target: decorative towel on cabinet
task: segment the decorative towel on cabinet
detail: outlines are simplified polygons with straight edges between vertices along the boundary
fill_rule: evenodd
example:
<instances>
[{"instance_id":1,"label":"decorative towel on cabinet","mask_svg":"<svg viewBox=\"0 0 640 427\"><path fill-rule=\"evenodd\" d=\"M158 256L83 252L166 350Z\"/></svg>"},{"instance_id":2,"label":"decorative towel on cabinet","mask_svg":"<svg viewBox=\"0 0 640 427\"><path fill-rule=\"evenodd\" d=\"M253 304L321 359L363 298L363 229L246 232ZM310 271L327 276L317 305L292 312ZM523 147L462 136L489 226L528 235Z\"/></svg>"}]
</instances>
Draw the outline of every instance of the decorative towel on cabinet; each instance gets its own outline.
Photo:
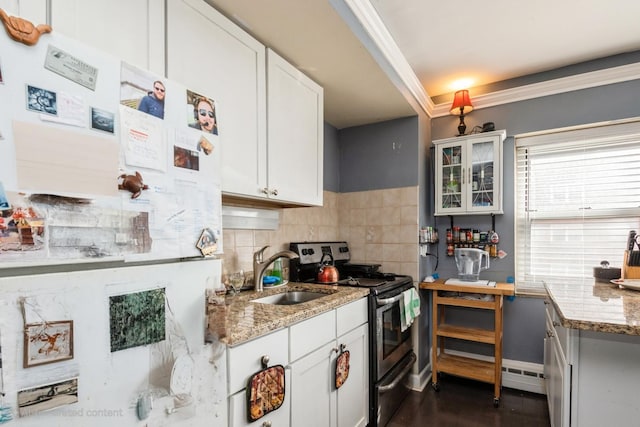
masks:
<instances>
[{"instance_id":1,"label":"decorative towel on cabinet","mask_svg":"<svg viewBox=\"0 0 640 427\"><path fill-rule=\"evenodd\" d=\"M335 377L335 388L337 389L341 387L346 381L349 375L350 365L350 352L347 350L341 353L337 358L336 362Z\"/></svg>"},{"instance_id":2,"label":"decorative towel on cabinet","mask_svg":"<svg viewBox=\"0 0 640 427\"><path fill-rule=\"evenodd\" d=\"M283 365L273 365L275 366L263 369L250 377L246 388L247 398L248 421L252 422L260 418L270 412L278 409L283 404L285 396L285 371Z\"/></svg>"},{"instance_id":3,"label":"decorative towel on cabinet","mask_svg":"<svg viewBox=\"0 0 640 427\"><path fill-rule=\"evenodd\" d=\"M416 289L413 287L403 292L403 298L400 302L401 320L401 331L404 332L413 322L416 317L420 315L420 299L418 293Z\"/></svg>"}]
</instances>

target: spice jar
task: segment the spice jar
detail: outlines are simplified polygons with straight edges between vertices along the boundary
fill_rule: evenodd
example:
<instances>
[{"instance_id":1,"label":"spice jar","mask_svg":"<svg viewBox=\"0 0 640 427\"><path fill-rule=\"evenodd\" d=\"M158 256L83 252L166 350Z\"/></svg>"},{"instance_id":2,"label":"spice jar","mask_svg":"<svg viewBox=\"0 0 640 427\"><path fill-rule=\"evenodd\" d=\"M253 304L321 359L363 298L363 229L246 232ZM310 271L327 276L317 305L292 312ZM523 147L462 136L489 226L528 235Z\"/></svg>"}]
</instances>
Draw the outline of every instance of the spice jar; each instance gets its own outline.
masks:
<instances>
[{"instance_id":1,"label":"spice jar","mask_svg":"<svg viewBox=\"0 0 640 427\"><path fill-rule=\"evenodd\" d=\"M489 253L490 257L497 257L497 244L490 244L489 247Z\"/></svg>"}]
</instances>

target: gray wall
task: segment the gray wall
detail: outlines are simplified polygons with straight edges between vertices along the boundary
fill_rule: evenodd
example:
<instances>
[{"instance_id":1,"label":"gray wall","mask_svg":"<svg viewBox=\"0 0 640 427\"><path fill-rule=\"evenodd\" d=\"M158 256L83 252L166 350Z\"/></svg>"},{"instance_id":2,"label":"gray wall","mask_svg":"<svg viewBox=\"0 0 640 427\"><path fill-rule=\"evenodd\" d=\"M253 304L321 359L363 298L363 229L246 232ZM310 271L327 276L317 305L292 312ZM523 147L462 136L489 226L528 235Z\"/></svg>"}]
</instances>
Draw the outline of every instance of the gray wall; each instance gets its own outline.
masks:
<instances>
[{"instance_id":1,"label":"gray wall","mask_svg":"<svg viewBox=\"0 0 640 427\"><path fill-rule=\"evenodd\" d=\"M324 190L335 192L340 192L340 173L339 169L340 163L340 157L338 139L338 130L326 122L324 125L324 152L323 185Z\"/></svg>"},{"instance_id":2,"label":"gray wall","mask_svg":"<svg viewBox=\"0 0 640 427\"><path fill-rule=\"evenodd\" d=\"M506 276L514 274L514 241L513 237L514 223L514 157L513 136L522 133L640 116L640 80L626 82L523 101L473 111L465 120L468 130L487 121L493 121L497 129L506 129L508 137L504 147L504 215L496 216L496 229L500 236L500 248L507 252L508 256L502 260L492 260L491 269L482 276L489 279L504 280ZM516 297L505 304L504 325L504 357L509 359L543 364L544 310L541 298ZM458 121L454 115L432 119L432 138L439 139L455 135ZM439 272L442 277L456 273L454 261L446 256L445 248L442 242L439 246L440 258ZM479 321L466 312L456 312L454 319L463 323L472 321L475 326L491 327L492 320L486 318ZM490 217L455 217L456 225L490 224ZM459 349L481 353L481 349L470 347L460 343ZM438 227L446 230L448 219L438 218Z\"/></svg>"},{"instance_id":3,"label":"gray wall","mask_svg":"<svg viewBox=\"0 0 640 427\"><path fill-rule=\"evenodd\" d=\"M418 175L419 161L418 155L419 139L419 129L418 118L414 116L373 124L342 129L338 131L340 158L340 192L350 192L394 188L418 185Z\"/></svg>"},{"instance_id":4,"label":"gray wall","mask_svg":"<svg viewBox=\"0 0 640 427\"><path fill-rule=\"evenodd\" d=\"M341 192L361 191L410 186L418 186L420 207L418 220L421 225L432 224L432 209L426 207L431 205L432 193L428 178L431 173L430 158L431 125L428 117L423 114L416 116L338 130L340 157L340 178ZM416 347L418 355L418 365L420 370L429 363L429 301L428 294L423 292L421 311L425 313L417 320L419 340ZM432 260L425 258L420 258L420 274L430 268ZM325 166L325 174L330 173L330 169Z\"/></svg>"},{"instance_id":5,"label":"gray wall","mask_svg":"<svg viewBox=\"0 0 640 427\"><path fill-rule=\"evenodd\" d=\"M329 148L330 162L325 161L325 185L339 186L341 192L362 191L416 185L420 187L420 225L436 225L442 233L449 225L449 217L433 217L433 190L432 151L427 147L429 139L440 139L456 135L458 120L454 115L432 119L430 132L424 129L429 120L413 117L344 129L337 131L337 148L334 128L325 129L325 150ZM488 121L493 121L497 129L506 129L508 137L504 145L504 214L495 216L496 231L500 234L500 248L508 253L507 258L492 260L491 269L483 274L483 278L502 281L515 274L513 233L514 227L514 135L535 131L640 116L640 80L636 80L475 110L466 117L467 130ZM543 364L544 308L542 298L518 296L505 302L504 323L504 357L508 359ZM481 327L492 327L492 316L478 316L477 310L453 310L449 320ZM455 276L456 271L453 259L446 257L446 245L442 242L431 251L439 255L437 272L443 277ZM455 225L484 229L491 228L491 215L454 216ZM429 311L425 304L420 324L420 335L426 339L420 345L420 368L428 361ZM453 348L481 354L490 354L490 348L454 342ZM435 268L435 258L421 258L420 270L422 276L433 273ZM332 177L338 162L339 177ZM393 142L397 144L394 151Z\"/></svg>"}]
</instances>

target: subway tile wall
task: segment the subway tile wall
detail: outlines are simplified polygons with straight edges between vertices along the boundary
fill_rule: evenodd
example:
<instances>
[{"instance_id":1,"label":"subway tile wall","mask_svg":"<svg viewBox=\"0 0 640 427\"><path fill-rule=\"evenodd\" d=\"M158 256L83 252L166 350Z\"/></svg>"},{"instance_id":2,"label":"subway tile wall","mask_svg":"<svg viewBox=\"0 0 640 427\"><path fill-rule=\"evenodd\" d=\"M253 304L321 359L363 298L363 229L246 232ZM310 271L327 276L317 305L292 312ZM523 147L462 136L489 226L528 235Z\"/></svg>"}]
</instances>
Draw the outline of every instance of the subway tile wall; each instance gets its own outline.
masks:
<instances>
[{"instance_id":1,"label":"subway tile wall","mask_svg":"<svg viewBox=\"0 0 640 427\"><path fill-rule=\"evenodd\" d=\"M278 230L223 230L224 247L223 264L223 275L241 269L247 272L252 271L252 256L255 251L266 245L270 246L265 252L266 257L278 251L288 249L289 243L295 241L328 241L343 240L348 242L351 249L351 262L380 263L382 271L411 275L417 282L419 253L418 242L418 186L399 188L346 193L324 192L324 203L323 207L292 208L280 209L280 224Z\"/></svg>"}]
</instances>

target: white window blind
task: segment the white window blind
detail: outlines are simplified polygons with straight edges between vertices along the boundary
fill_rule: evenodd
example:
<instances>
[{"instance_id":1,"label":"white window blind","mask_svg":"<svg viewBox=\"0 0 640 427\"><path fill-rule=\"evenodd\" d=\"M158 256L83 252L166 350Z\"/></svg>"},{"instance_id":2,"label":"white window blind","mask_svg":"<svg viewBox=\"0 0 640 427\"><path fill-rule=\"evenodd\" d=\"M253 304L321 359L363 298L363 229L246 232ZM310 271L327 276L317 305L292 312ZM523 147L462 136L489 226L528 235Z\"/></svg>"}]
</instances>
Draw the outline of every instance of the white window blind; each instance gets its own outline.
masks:
<instances>
[{"instance_id":1,"label":"white window blind","mask_svg":"<svg viewBox=\"0 0 640 427\"><path fill-rule=\"evenodd\" d=\"M614 267L621 267L629 230L640 231L640 121L626 121L625 122L601 124L586 128L520 136L515 139L516 149L516 286L519 293L544 293L544 281L574 282L593 276L593 267L599 266L601 261L606 260Z\"/></svg>"}]
</instances>

